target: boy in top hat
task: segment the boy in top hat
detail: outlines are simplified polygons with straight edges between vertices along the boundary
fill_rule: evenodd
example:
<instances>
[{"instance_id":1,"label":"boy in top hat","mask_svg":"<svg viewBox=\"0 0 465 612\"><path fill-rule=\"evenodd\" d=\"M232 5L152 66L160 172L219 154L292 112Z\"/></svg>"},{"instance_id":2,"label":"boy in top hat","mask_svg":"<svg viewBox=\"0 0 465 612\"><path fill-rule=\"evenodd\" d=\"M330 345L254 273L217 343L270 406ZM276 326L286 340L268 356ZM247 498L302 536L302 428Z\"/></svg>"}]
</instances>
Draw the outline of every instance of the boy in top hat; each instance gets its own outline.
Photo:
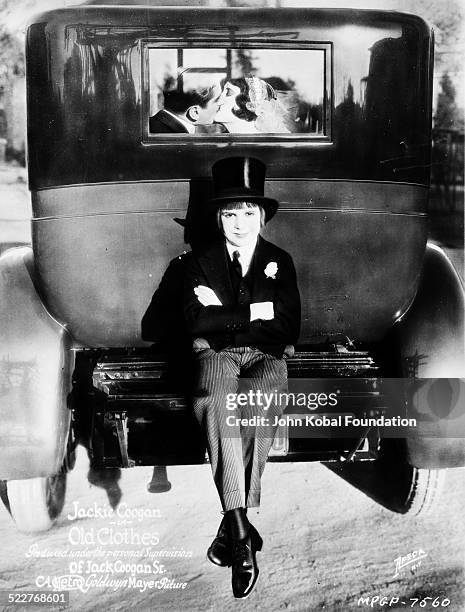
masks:
<instances>
[{"instance_id":1,"label":"boy in top hat","mask_svg":"<svg viewBox=\"0 0 465 612\"><path fill-rule=\"evenodd\" d=\"M207 553L208 558L217 565L232 566L232 587L235 598L243 598L250 594L259 576L255 553L261 549L262 541L258 531L248 522L246 508L259 506L260 499L260 481L276 429L274 417L281 414L284 406L273 405L266 408L259 401L232 408L229 400L238 392L239 376L247 378L255 390L268 393L285 389L287 382L287 367L283 356L286 345L297 342L300 325L300 299L293 262L289 254L261 237L260 230L276 213L279 203L264 196L265 165L259 159L238 157L219 160L212 169L215 196L209 203L211 214L216 215L222 238L202 250L196 249L186 268L184 303L187 328L194 339L194 352L197 370L193 401L195 414L205 431L213 475L224 511L224 516L217 535ZM262 417L257 428L252 417Z\"/></svg>"}]
</instances>

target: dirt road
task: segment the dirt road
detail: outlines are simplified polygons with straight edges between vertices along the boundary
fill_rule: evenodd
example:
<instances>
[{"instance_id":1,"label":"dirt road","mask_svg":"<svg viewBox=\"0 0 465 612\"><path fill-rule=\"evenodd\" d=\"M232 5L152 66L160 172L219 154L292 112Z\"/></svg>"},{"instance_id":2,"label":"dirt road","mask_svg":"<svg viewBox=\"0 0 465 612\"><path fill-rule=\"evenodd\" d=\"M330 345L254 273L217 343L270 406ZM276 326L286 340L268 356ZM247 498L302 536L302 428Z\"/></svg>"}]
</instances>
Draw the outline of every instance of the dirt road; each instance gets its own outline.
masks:
<instances>
[{"instance_id":1,"label":"dirt road","mask_svg":"<svg viewBox=\"0 0 465 612\"><path fill-rule=\"evenodd\" d=\"M0 565L0 589L27 590L45 590L43 576L58 577L74 573L81 577L81 590L70 591L70 609L86 611L108 610L211 611L215 610L312 611L348 612L367 609L433 609L434 598L453 612L465 611L464 569L465 565L465 473L461 470L448 471L445 492L435 516L422 520L392 514L378 506L320 464L269 464L265 473L262 511L250 513L252 520L264 537L264 551L258 555L261 576L255 592L245 601L235 601L230 592L230 570L213 566L205 559L205 552L220 520L219 508L208 465L170 468L169 476L174 488L168 493L153 495L145 491L151 468L125 470L121 482L123 494L118 517L78 516L109 513L110 508L103 490L90 486L86 479L87 457L80 452L75 470L70 474L65 510L53 530L39 536L19 535L5 509L0 508L0 539L2 546ZM396 559L421 550L419 567L411 563L396 572ZM144 592L138 581L160 580L166 578L165 586L187 583L185 588L147 588ZM381 607L379 601L370 605L359 598L387 596L393 605ZM95 580L107 578L107 586L95 586ZM432 597L421 608L421 597ZM143 537L151 541L147 547L143 543ZM121 551L133 551L124 558ZM163 573L156 573L163 564ZM109 584L116 580L128 582Z\"/></svg>"}]
</instances>

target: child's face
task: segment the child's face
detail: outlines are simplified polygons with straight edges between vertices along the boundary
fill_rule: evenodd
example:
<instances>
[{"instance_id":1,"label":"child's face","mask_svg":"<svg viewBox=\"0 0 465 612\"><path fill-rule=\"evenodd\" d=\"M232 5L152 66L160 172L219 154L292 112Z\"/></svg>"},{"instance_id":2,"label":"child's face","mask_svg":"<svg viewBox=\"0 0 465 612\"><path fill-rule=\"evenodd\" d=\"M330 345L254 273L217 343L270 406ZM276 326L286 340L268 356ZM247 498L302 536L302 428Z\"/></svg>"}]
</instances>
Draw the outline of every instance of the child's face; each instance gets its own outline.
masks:
<instances>
[{"instance_id":1,"label":"child's face","mask_svg":"<svg viewBox=\"0 0 465 612\"><path fill-rule=\"evenodd\" d=\"M261 227L261 221L260 210L258 206L249 207L245 203L242 208L221 211L221 219L222 229L227 242L236 247L251 246L255 244Z\"/></svg>"}]
</instances>

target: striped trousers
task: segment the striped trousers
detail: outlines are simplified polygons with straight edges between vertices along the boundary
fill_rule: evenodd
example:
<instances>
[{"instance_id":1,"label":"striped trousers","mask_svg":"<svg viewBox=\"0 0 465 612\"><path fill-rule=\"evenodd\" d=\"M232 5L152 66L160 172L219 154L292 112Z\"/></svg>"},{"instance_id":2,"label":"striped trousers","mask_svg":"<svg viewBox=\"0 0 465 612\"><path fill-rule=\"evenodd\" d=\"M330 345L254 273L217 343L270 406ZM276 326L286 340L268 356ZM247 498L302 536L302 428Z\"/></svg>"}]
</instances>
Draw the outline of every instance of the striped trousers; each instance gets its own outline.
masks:
<instances>
[{"instance_id":1,"label":"striped trousers","mask_svg":"<svg viewBox=\"0 0 465 612\"><path fill-rule=\"evenodd\" d=\"M274 394L287 390L287 367L284 358L277 358L250 347L229 347L217 352L210 348L193 351L196 365L196 383L193 396L193 404L195 415L206 433L207 445L214 479L224 511L242 507L255 507L260 505L260 482L277 427L273 424L275 417L281 415L285 407L276 401L271 401ZM267 393L268 400L264 399Z\"/></svg>"}]
</instances>

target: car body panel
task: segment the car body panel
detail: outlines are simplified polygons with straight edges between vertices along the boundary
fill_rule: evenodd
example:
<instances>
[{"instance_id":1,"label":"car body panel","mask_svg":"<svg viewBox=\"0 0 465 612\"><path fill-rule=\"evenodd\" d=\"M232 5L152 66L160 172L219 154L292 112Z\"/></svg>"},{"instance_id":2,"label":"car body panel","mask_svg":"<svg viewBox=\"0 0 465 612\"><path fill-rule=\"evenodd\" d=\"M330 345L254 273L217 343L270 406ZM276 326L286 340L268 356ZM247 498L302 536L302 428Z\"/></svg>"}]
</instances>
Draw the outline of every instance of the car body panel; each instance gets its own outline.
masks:
<instances>
[{"instance_id":1,"label":"car body panel","mask_svg":"<svg viewBox=\"0 0 465 612\"><path fill-rule=\"evenodd\" d=\"M57 319L65 323L78 344L91 347L144 346L140 334L140 322L151 297L171 259L189 247L183 243L183 230L173 219L188 215L193 227L206 226L204 198L198 197L189 203L188 183L167 181L159 183L103 184L41 190L33 194L35 216L32 227L37 273L48 307ZM394 184L320 181L269 181L267 193L282 200L281 208L263 235L290 252L296 265L303 307L300 344L343 334L360 341L378 341L412 302L419 280L427 232L425 209L427 191L424 187Z\"/></svg>"},{"instance_id":2,"label":"car body panel","mask_svg":"<svg viewBox=\"0 0 465 612\"><path fill-rule=\"evenodd\" d=\"M39 16L27 32L29 178L32 189L67 184L112 181L209 178L212 163L228 155L254 155L266 162L268 178L310 178L375 180L429 184L432 46L431 29L418 17L393 12L329 9L228 9L129 7L80 7L55 11ZM220 136L191 140L165 137L147 138L148 118L145 50L150 43L162 48L207 46L257 48L306 48L314 44L329 44L327 60L331 68L325 87L327 134L323 139L298 140L291 135L264 138Z\"/></svg>"},{"instance_id":3,"label":"car body panel","mask_svg":"<svg viewBox=\"0 0 465 612\"><path fill-rule=\"evenodd\" d=\"M0 308L2 324L0 331L0 345L3 351L0 360L1 386L0 409L0 479L22 479L56 474L62 466L70 424L71 414L67 404L67 396L71 388L71 376L74 360L70 338L66 330L53 319L46 310L34 284L32 251L29 246L7 250L0 258Z\"/></svg>"}]
</instances>

